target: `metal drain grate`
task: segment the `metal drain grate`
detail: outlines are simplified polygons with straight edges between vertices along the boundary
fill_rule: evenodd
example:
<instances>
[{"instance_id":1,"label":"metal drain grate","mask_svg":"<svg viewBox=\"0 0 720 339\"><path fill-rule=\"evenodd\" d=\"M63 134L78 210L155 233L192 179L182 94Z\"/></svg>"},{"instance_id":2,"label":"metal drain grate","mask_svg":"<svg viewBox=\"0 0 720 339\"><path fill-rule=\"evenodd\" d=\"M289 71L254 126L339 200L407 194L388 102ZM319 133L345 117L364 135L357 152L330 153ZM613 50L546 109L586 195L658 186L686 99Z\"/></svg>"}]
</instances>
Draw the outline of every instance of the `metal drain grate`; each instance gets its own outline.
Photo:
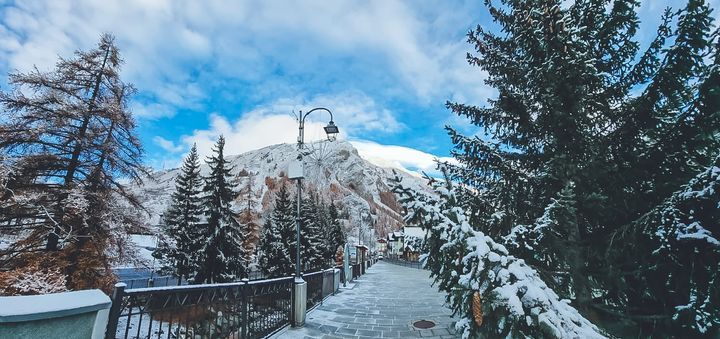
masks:
<instances>
[{"instance_id":1,"label":"metal drain grate","mask_svg":"<svg viewBox=\"0 0 720 339\"><path fill-rule=\"evenodd\" d=\"M415 328L422 329L427 329L432 328L436 325L434 322L426 320L421 320L414 322L413 325Z\"/></svg>"}]
</instances>

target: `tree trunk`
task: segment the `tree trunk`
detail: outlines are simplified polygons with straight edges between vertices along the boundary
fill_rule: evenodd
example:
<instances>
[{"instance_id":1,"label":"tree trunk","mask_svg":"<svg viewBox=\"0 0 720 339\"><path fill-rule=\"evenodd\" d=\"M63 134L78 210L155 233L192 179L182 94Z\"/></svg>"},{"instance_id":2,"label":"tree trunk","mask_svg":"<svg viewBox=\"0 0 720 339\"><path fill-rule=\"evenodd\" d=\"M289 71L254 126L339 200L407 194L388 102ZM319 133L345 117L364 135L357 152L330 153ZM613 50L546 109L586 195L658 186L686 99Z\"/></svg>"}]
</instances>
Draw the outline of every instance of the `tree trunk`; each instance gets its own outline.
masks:
<instances>
[{"instance_id":1,"label":"tree trunk","mask_svg":"<svg viewBox=\"0 0 720 339\"><path fill-rule=\"evenodd\" d=\"M572 280L573 292L575 295L575 302L579 310L583 311L587 311L592 300L591 290L588 282L588 278L585 273L586 253L581 246L579 225L576 223L569 228L568 250L567 248L568 262L570 269L570 273Z\"/></svg>"},{"instance_id":2,"label":"tree trunk","mask_svg":"<svg viewBox=\"0 0 720 339\"><path fill-rule=\"evenodd\" d=\"M72 186L75 173L79 165L79 158L83 147L83 140L86 135L92 113L96 107L95 103L99 94L100 87L102 80L102 74L109 58L110 48L108 47L105 52L102 64L95 81L93 92L88 107L88 111L83 114L83 120L77 135L76 140L64 180L64 188L68 189ZM55 225L53 232L49 234L47 243L46 250L55 252L58 248L59 234L63 230L59 225ZM59 206L57 219L61 224L63 216L63 208ZM61 195L58 204L61 205L67 196L67 193Z\"/></svg>"}]
</instances>

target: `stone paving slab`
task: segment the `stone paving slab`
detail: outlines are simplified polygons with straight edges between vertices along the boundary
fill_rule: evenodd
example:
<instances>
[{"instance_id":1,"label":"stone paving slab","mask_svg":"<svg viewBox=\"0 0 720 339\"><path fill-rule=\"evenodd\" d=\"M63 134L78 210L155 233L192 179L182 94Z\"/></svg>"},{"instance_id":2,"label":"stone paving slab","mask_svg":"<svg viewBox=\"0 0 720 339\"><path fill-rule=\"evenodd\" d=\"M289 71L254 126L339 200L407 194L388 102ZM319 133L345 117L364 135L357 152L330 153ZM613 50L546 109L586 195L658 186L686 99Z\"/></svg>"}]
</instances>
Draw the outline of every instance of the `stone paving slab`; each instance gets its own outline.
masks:
<instances>
[{"instance_id":1,"label":"stone paving slab","mask_svg":"<svg viewBox=\"0 0 720 339\"><path fill-rule=\"evenodd\" d=\"M454 331L454 320L449 309L444 306L444 295L430 285L429 272L419 269L404 267L380 261L369 269L365 275L356 280L354 288L342 290L308 313L305 326L301 328L286 328L272 338L334 339L340 338L457 338L461 336ZM437 324L431 329L418 329L413 327L412 323L419 320L430 320Z\"/></svg>"}]
</instances>

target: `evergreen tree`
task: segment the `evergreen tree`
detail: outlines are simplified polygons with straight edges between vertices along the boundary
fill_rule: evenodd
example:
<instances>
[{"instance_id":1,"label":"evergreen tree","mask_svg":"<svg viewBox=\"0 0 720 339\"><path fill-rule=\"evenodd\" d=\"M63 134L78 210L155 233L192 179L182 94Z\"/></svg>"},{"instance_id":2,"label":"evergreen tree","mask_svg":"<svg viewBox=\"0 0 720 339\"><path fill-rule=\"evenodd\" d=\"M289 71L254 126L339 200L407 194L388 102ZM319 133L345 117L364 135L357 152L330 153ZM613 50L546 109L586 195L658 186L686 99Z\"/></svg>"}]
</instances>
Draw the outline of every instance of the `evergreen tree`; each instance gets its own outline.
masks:
<instances>
[{"instance_id":1,"label":"evergreen tree","mask_svg":"<svg viewBox=\"0 0 720 339\"><path fill-rule=\"evenodd\" d=\"M261 271L266 277L271 278L281 276L278 260L279 262L283 257L282 252L281 239L271 220L267 219L265 222L261 234L257 254L259 259L258 261Z\"/></svg>"},{"instance_id":2,"label":"evergreen tree","mask_svg":"<svg viewBox=\"0 0 720 339\"><path fill-rule=\"evenodd\" d=\"M321 215L318 204L319 200L318 196L308 191L307 198L302 201L300 217L301 247L301 261L304 271L308 272L320 269L327 268L326 261L323 256L326 251L322 226ZM291 255L295 255L294 244Z\"/></svg>"},{"instance_id":3,"label":"evergreen tree","mask_svg":"<svg viewBox=\"0 0 720 339\"><path fill-rule=\"evenodd\" d=\"M332 245L330 240L331 230L331 221L329 215L329 210L328 206L324 204L322 200L318 200L317 207L317 222L319 225L319 229L322 230L320 239L322 244L319 250L319 254L325 262L329 262L332 255Z\"/></svg>"},{"instance_id":4,"label":"evergreen tree","mask_svg":"<svg viewBox=\"0 0 720 339\"><path fill-rule=\"evenodd\" d=\"M272 211L268 220L265 224L260 242L260 267L265 275L272 277L288 276L295 274L295 206L285 185L282 185L275 195L275 200Z\"/></svg>"},{"instance_id":5,"label":"evergreen tree","mask_svg":"<svg viewBox=\"0 0 720 339\"><path fill-rule=\"evenodd\" d=\"M436 194L421 193L404 186L398 176L392 188L407 211L405 219L407 223L418 225L428 232L426 243L430 245L431 252L421 258L430 270L437 288L447 293L446 300L459 319L456 326L464 338L486 337L491 338L604 338L605 334L562 299L541 279L539 274L522 260L510 254L505 247L477 229L462 206L463 188L455 185L449 180L438 181L428 177Z\"/></svg>"},{"instance_id":6,"label":"evergreen tree","mask_svg":"<svg viewBox=\"0 0 720 339\"><path fill-rule=\"evenodd\" d=\"M145 171L141 164L142 149L134 131L135 123L127 103L135 90L119 78L121 58L113 37L105 33L96 48L86 51L77 51L73 58L61 58L51 72L11 73L9 81L14 91L0 93L0 104L4 106L6 115L0 124L0 159L13 170L1 197L0 222L11 224L27 234L26 238L0 253L0 261L22 265L25 261L17 258L42 256L41 260L66 274L67 287L73 289L112 285L110 266L124 252L122 239L129 228L143 228L136 212L139 206L137 198L124 187L127 180L138 182Z\"/></svg>"},{"instance_id":7,"label":"evergreen tree","mask_svg":"<svg viewBox=\"0 0 720 339\"><path fill-rule=\"evenodd\" d=\"M239 190L237 202L242 208L238 219L240 223L242 236L244 240L243 245L241 249L242 253L241 257L245 266L249 266L254 260L260 237L260 227L259 223L260 215L256 209L259 204L260 195L260 191L254 188L256 174L243 169L238 173L238 180L242 183Z\"/></svg>"},{"instance_id":8,"label":"evergreen tree","mask_svg":"<svg viewBox=\"0 0 720 339\"><path fill-rule=\"evenodd\" d=\"M283 186L278 194L278 198L283 202L278 204L280 211L273 219L273 223L278 226L278 233L283 241L283 245L288 249L288 253L290 256L290 261L292 264L292 269L290 272L294 273L295 265L295 258L294 254L296 248L295 244L296 234L296 209L295 200L291 198L288 190Z\"/></svg>"},{"instance_id":9,"label":"evergreen tree","mask_svg":"<svg viewBox=\"0 0 720 339\"><path fill-rule=\"evenodd\" d=\"M488 76L486 82L499 93L484 107L449 102L446 107L484 129L485 137L468 137L448 126L458 166L448 166L451 179L474 189L459 191L457 205L465 210L475 230L504 241L515 253L542 272L545 282L584 313L608 319L624 316L640 325L642 334L680 333L682 326L671 319L677 298L648 268L655 261L651 239L627 238L637 226L637 220L654 209L691 179L694 175L711 164L720 147L720 122L717 73L718 34L713 27L711 11L703 0L688 0L686 7L678 11L667 10L649 47L642 52L635 38L638 29L637 0L598 1L582 0L573 1L529 1L485 2L500 31L479 27L467 35L477 54L468 55L469 64L480 67ZM430 253L440 253L443 243L428 241ZM439 268L447 258L428 258L428 265ZM655 291L648 299L646 288Z\"/></svg>"},{"instance_id":10,"label":"evergreen tree","mask_svg":"<svg viewBox=\"0 0 720 339\"><path fill-rule=\"evenodd\" d=\"M329 206L324 206L327 210L325 214L325 224L324 229L327 230L323 233L325 236L325 247L327 251L324 257L330 261L334 260L335 255L339 246L345 245L346 239L339 218L339 213L335 204L332 201Z\"/></svg>"},{"instance_id":11,"label":"evergreen tree","mask_svg":"<svg viewBox=\"0 0 720 339\"><path fill-rule=\"evenodd\" d=\"M180 277L192 280L199 270L198 263L198 252L203 244L199 236L198 226L203 210L201 202L202 178L200 174L200 165L196 145L193 145L181 168L175 184L175 191L172 195L170 206L164 214L165 230L165 240L160 245L154 256L164 261L167 270Z\"/></svg>"},{"instance_id":12,"label":"evergreen tree","mask_svg":"<svg viewBox=\"0 0 720 339\"><path fill-rule=\"evenodd\" d=\"M536 220L533 224L528 226L522 225L514 227L511 233L505 237L505 242L516 254L526 257L541 259L532 262L545 280L555 279L555 290L567 295L573 293L572 286L577 286L585 281L584 277L577 275L584 271L587 260L582 253L577 252L579 239L577 214L575 206L576 202L574 193L575 185L571 181L554 197L545 209L543 215ZM559 276L543 272L549 272L556 267L568 267L568 271L572 273L567 276ZM581 286L576 291L588 291L590 290ZM577 298L590 298L589 295L578 295Z\"/></svg>"},{"instance_id":13,"label":"evergreen tree","mask_svg":"<svg viewBox=\"0 0 720 339\"><path fill-rule=\"evenodd\" d=\"M710 338L717 337L720 331L720 207L720 156L712 165L698 174L662 203L634 223L633 234L626 240L633 241L632 245L654 249L645 255L642 261L646 268L643 275L637 275L646 291L642 296L642 305L653 305L669 313L672 317L663 320L662 326L672 328L674 337L690 337L705 336Z\"/></svg>"},{"instance_id":14,"label":"evergreen tree","mask_svg":"<svg viewBox=\"0 0 720 339\"><path fill-rule=\"evenodd\" d=\"M293 274L295 269L295 263L294 258L290 254L295 252L291 247L295 234L295 212L294 205L284 184L276 194L275 200L271 214L265 224L260 242L260 265L263 273L269 277L273 277L288 276Z\"/></svg>"},{"instance_id":15,"label":"evergreen tree","mask_svg":"<svg viewBox=\"0 0 720 339\"><path fill-rule=\"evenodd\" d=\"M225 142L225 138L221 135L213 149L214 154L206 160L210 170L208 176L204 178L203 196L202 201L206 223L199 230L199 237L205 241L199 252L199 265L200 269L195 278L195 283L210 283L227 282L246 275L246 267L241 257L243 243L242 230L238 221L238 216L232 207L232 202L236 199L238 194L234 189L235 184L231 175L232 167L225 158L223 153Z\"/></svg>"}]
</instances>

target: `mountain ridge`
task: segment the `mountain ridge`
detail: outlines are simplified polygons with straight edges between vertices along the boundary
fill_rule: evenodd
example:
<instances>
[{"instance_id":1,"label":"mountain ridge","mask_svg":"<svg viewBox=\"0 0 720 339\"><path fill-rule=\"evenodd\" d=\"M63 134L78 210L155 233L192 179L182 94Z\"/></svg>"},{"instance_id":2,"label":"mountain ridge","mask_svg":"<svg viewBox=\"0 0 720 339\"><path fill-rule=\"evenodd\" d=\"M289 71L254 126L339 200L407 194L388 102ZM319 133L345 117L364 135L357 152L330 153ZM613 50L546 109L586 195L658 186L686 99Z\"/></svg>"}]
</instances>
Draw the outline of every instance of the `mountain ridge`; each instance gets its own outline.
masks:
<instances>
[{"instance_id":1,"label":"mountain ridge","mask_svg":"<svg viewBox=\"0 0 720 339\"><path fill-rule=\"evenodd\" d=\"M369 241L376 237L380 237L403 226L402 217L403 212L390 189L389 181L396 175L402 178L403 182L421 190L427 190L425 180L400 169L379 166L363 158L349 141L328 142L322 141L306 144L303 158L305 177L303 181L303 191L311 190L316 191L325 202L332 201L341 208L345 217L343 221L348 240L353 242L361 224L363 242ZM235 209L252 208L262 218L267 214L274 198L274 194L281 185L287 185L291 193L295 194L295 182L287 178L287 172L290 162L296 160L299 153L295 144L276 144L240 154L225 157L234 168L233 172L238 183L238 189L244 189L242 194L235 202ZM179 167L153 172L142 186L135 186L131 188L138 196L150 215L149 224L156 225L160 224L160 215L166 210L175 187L175 179L180 172ZM208 169L205 163L201 160L201 173L206 174Z\"/></svg>"}]
</instances>

